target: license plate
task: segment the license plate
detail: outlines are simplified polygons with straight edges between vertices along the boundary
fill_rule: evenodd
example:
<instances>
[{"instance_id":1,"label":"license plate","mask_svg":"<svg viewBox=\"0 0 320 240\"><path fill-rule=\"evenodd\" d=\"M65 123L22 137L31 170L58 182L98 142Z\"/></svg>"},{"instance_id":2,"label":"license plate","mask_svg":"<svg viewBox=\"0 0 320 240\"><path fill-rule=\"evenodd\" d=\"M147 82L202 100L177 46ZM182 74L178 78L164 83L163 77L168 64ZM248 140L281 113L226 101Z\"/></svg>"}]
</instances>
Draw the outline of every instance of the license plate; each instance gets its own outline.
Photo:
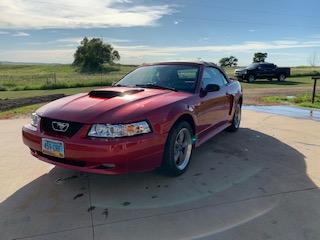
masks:
<instances>
[{"instance_id":1,"label":"license plate","mask_svg":"<svg viewBox=\"0 0 320 240\"><path fill-rule=\"evenodd\" d=\"M56 157L60 158L64 158L64 143L61 141L54 140L43 138L42 141L42 152L45 154Z\"/></svg>"}]
</instances>

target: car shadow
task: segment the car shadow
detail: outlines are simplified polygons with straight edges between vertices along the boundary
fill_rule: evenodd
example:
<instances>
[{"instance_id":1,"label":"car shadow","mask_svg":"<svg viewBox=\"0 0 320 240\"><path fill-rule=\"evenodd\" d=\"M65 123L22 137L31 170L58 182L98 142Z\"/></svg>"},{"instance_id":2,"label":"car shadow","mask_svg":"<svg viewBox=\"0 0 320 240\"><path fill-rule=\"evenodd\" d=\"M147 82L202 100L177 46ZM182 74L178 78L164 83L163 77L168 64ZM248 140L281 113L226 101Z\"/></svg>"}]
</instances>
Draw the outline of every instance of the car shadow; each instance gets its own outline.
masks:
<instances>
[{"instance_id":1,"label":"car shadow","mask_svg":"<svg viewBox=\"0 0 320 240\"><path fill-rule=\"evenodd\" d=\"M266 196L272 196L283 192L294 191L300 189L316 187L306 174L305 156L292 147L269 135L246 128L242 128L236 133L223 132L194 151L191 164L187 172L176 178L165 176L157 171L146 173L115 176L87 174L67 170L55 167L50 171L22 187L0 204L0 227L3 239L8 239L29 236L40 236L44 234L81 228L90 228L94 225L110 223L188 209L239 201ZM239 217L247 220L250 211L242 211Z\"/></svg>"}]
</instances>

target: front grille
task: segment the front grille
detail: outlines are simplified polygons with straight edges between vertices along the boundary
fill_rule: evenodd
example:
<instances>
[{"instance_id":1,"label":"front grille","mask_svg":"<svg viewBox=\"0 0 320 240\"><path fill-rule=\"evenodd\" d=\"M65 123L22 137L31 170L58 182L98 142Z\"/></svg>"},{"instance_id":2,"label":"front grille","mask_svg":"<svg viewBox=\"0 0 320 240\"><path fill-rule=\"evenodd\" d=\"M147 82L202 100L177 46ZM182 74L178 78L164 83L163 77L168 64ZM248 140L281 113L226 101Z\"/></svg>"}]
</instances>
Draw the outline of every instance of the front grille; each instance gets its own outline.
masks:
<instances>
[{"instance_id":1,"label":"front grille","mask_svg":"<svg viewBox=\"0 0 320 240\"><path fill-rule=\"evenodd\" d=\"M52 119L48 118L41 118L41 130L45 132L46 133L64 136L71 137L78 132L83 125L80 123L67 121L61 120ZM68 129L67 127L66 131L58 131L53 128L53 122L56 122L69 124Z\"/></svg>"},{"instance_id":2,"label":"front grille","mask_svg":"<svg viewBox=\"0 0 320 240\"><path fill-rule=\"evenodd\" d=\"M74 166L81 167L85 167L86 165L87 164L83 161L77 160L71 160L63 158L59 158L44 154L42 152L38 151L37 152L38 155L46 158L50 160L55 162L64 164Z\"/></svg>"}]
</instances>

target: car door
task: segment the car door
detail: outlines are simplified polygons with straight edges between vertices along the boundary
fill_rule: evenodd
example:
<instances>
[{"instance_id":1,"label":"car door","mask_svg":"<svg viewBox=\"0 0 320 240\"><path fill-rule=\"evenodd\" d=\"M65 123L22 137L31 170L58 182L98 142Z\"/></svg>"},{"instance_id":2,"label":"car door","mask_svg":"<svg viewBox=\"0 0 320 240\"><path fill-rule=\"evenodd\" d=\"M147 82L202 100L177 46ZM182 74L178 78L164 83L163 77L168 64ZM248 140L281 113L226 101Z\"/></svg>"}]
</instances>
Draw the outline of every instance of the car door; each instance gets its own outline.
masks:
<instances>
[{"instance_id":1,"label":"car door","mask_svg":"<svg viewBox=\"0 0 320 240\"><path fill-rule=\"evenodd\" d=\"M198 117L199 125L201 126L201 130L205 131L211 128L217 127L221 125L227 121L228 116L231 102L230 97L227 92L227 86L228 82L226 78L219 69L212 67L206 67L203 72L203 75L201 81L201 91L204 92L204 90L208 84L216 84L220 86L220 90L213 92L208 92L204 94L200 94L200 102L197 108Z\"/></svg>"},{"instance_id":2,"label":"car door","mask_svg":"<svg viewBox=\"0 0 320 240\"><path fill-rule=\"evenodd\" d=\"M257 67L256 72L256 77L258 78L262 78L266 77L266 69L264 64L261 64Z\"/></svg>"},{"instance_id":3,"label":"car door","mask_svg":"<svg viewBox=\"0 0 320 240\"><path fill-rule=\"evenodd\" d=\"M274 76L275 75L276 65L272 64L268 64L267 66L266 64L266 77L269 78Z\"/></svg>"}]
</instances>

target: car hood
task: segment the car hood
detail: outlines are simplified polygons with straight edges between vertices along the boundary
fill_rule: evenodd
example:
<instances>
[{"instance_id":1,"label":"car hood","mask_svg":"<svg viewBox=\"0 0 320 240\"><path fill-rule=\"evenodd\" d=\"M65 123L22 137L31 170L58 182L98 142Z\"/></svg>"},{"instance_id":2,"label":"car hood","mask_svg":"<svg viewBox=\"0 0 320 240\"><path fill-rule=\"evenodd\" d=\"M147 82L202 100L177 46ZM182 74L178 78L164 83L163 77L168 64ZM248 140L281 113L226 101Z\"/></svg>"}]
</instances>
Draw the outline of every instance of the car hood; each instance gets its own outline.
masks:
<instances>
[{"instance_id":1,"label":"car hood","mask_svg":"<svg viewBox=\"0 0 320 240\"><path fill-rule=\"evenodd\" d=\"M89 93L82 93L59 99L44 106L37 110L37 114L43 117L68 121L78 122L91 124L92 123L114 123L129 122L137 119L141 120L145 118L144 114L153 110L164 106L171 103L185 98L191 96L191 93L177 92L169 90L153 89L118 87L109 87L96 90Z\"/></svg>"}]
</instances>

